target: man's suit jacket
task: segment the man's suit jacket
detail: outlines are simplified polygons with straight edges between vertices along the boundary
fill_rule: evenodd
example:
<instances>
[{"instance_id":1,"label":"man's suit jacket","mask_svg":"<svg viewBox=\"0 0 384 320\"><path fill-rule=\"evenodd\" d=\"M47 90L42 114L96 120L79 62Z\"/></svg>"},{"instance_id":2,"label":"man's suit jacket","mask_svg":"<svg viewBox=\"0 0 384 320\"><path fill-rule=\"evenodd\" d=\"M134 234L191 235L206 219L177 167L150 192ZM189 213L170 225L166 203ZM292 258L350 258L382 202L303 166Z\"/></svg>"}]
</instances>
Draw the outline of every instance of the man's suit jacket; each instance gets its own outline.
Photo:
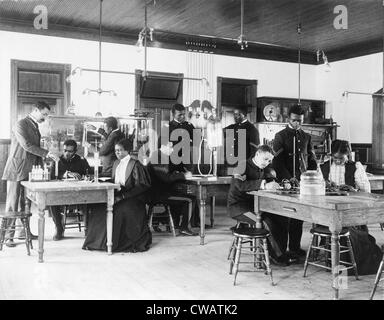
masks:
<instances>
[{"instance_id":1,"label":"man's suit jacket","mask_svg":"<svg viewBox=\"0 0 384 320\"><path fill-rule=\"evenodd\" d=\"M224 128L224 134L225 142L224 147L230 146L233 146L233 150L227 150L229 156L233 158L239 156L239 144L243 147L245 151L245 159L239 159L239 161L245 161L254 156L260 143L259 133L256 127L251 123L248 120L239 124L238 123L232 124ZM245 132L245 141L239 143L239 130L244 128ZM227 141L228 138L233 136L233 142ZM233 130L233 134L232 132L230 136L230 130Z\"/></svg>"},{"instance_id":2,"label":"man's suit jacket","mask_svg":"<svg viewBox=\"0 0 384 320\"><path fill-rule=\"evenodd\" d=\"M102 171L102 175L111 175L112 171L112 167L115 160L117 159L115 153L114 148L116 143L120 140L125 138L124 134L118 129L119 130L113 131L108 135L107 134L106 139L103 144L99 151L99 153L101 160L103 168Z\"/></svg>"},{"instance_id":3,"label":"man's suit jacket","mask_svg":"<svg viewBox=\"0 0 384 320\"><path fill-rule=\"evenodd\" d=\"M293 138L295 137L296 156L295 159L295 175L298 180L301 174L306 170L316 170L317 166L316 159L311 140L311 136L303 131L302 129L294 130L287 125L286 128L276 133L273 144L273 149L276 154L273 160L273 167L276 171L278 180L288 179L292 178L294 173L293 164Z\"/></svg>"},{"instance_id":4,"label":"man's suit jacket","mask_svg":"<svg viewBox=\"0 0 384 320\"><path fill-rule=\"evenodd\" d=\"M12 181L20 181L27 180L29 172L32 170L32 166L42 164L42 157L45 157L48 153L48 151L40 147L40 140L41 136L37 125L28 115L27 117L18 121L12 131L10 152L5 167L2 179Z\"/></svg>"},{"instance_id":5,"label":"man's suit jacket","mask_svg":"<svg viewBox=\"0 0 384 320\"><path fill-rule=\"evenodd\" d=\"M130 198L135 198L143 201L147 201L147 193L151 186L151 181L150 176L148 171L138 160L131 158L128 163L125 174L125 185L121 186L121 190L116 194L121 196L125 199ZM116 169L120 162L120 160L116 160L113 165L112 172L112 182L115 178Z\"/></svg>"}]
</instances>

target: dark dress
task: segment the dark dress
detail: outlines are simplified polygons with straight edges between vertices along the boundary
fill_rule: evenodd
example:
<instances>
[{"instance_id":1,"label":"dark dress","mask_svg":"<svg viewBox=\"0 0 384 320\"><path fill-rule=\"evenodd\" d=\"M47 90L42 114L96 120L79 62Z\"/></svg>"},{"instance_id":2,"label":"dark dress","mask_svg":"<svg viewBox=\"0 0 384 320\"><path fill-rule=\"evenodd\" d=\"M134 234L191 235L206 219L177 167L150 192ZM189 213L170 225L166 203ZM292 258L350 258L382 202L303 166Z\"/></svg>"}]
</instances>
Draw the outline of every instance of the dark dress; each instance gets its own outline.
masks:
<instances>
[{"instance_id":1,"label":"dark dress","mask_svg":"<svg viewBox=\"0 0 384 320\"><path fill-rule=\"evenodd\" d=\"M125 185L121 186L121 190L115 193L115 196L123 197L123 199L115 203L113 207L113 219L112 252L138 252L148 250L152 242L152 236L148 226L148 220L146 212L145 204L147 200L147 192L150 187L150 179L149 174L145 167L137 160L131 158L127 166L125 178ZM106 205L92 205L91 210L92 211L88 218L88 230L83 249L90 250L106 250ZM114 179L116 168L121 160L116 160L113 166L112 174Z\"/></svg>"}]
</instances>

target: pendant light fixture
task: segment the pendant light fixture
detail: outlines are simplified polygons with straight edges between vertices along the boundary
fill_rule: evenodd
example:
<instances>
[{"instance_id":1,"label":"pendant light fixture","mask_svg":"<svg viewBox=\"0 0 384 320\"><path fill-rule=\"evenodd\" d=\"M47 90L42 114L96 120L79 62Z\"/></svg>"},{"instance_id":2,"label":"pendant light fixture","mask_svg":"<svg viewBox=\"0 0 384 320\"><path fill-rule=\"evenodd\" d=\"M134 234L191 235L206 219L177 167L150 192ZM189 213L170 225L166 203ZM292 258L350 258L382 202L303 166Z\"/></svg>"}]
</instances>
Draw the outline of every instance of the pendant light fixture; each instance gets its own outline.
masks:
<instances>
[{"instance_id":1,"label":"pendant light fixture","mask_svg":"<svg viewBox=\"0 0 384 320\"><path fill-rule=\"evenodd\" d=\"M237 40L238 45L240 45L241 49L242 51L243 49L248 47L248 43L244 34L244 0L241 0L241 24L240 35Z\"/></svg>"},{"instance_id":2,"label":"pendant light fixture","mask_svg":"<svg viewBox=\"0 0 384 320\"><path fill-rule=\"evenodd\" d=\"M83 90L83 94L97 93L99 95L106 93L112 96L117 96L116 92L112 90L103 90L101 87L101 74L102 72L101 67L102 49L101 45L102 45L102 6L103 0L100 0L100 4L99 23L99 58L98 79L98 89L91 89L87 88Z\"/></svg>"},{"instance_id":3,"label":"pendant light fixture","mask_svg":"<svg viewBox=\"0 0 384 320\"><path fill-rule=\"evenodd\" d=\"M298 104L301 104L301 22L299 22L297 26L298 42Z\"/></svg>"}]
</instances>

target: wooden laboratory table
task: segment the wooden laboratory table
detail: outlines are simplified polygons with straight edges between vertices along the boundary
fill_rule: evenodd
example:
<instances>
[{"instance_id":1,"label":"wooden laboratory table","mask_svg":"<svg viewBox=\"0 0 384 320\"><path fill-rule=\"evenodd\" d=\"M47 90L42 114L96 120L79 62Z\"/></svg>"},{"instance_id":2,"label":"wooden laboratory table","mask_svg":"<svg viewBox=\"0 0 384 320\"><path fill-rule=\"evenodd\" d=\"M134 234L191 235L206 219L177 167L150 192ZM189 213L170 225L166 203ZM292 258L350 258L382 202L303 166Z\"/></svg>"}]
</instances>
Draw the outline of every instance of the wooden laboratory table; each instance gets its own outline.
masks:
<instances>
[{"instance_id":1,"label":"wooden laboratory table","mask_svg":"<svg viewBox=\"0 0 384 320\"><path fill-rule=\"evenodd\" d=\"M43 262L44 245L45 211L49 206L56 205L88 204L91 203L107 203L107 210L106 214L107 224L107 250L108 254L112 254L112 238L113 216L112 209L114 202L114 190L119 188L118 184L103 182L96 183L87 181L57 181L35 182L24 181L20 183L25 187L26 213L30 213L31 201L37 205L39 217L38 226L38 237L39 247L38 251L39 255L38 261Z\"/></svg>"},{"instance_id":2,"label":"wooden laboratory table","mask_svg":"<svg viewBox=\"0 0 384 320\"><path fill-rule=\"evenodd\" d=\"M191 195L196 197L199 210L200 220L200 244L204 246L205 230L206 202L209 197L211 200L211 208L210 219L211 227L215 226L214 225L214 221L215 199L216 196L222 195L226 196L228 193L230 185L232 178L231 176L219 177L195 177L195 176L182 182L175 184L174 190L179 193L186 195Z\"/></svg>"},{"instance_id":3,"label":"wooden laboratory table","mask_svg":"<svg viewBox=\"0 0 384 320\"><path fill-rule=\"evenodd\" d=\"M261 228L261 212L267 212L312 223L328 226L332 234L331 239L331 251L333 287L334 299L339 299L338 276L339 254L340 249L339 236L342 227L346 227L360 225L365 225L384 222L384 195L358 192L351 193L347 196L301 196L298 194L283 193L278 191L253 191L249 193L254 195L254 209L257 216L257 223L256 227Z\"/></svg>"}]
</instances>

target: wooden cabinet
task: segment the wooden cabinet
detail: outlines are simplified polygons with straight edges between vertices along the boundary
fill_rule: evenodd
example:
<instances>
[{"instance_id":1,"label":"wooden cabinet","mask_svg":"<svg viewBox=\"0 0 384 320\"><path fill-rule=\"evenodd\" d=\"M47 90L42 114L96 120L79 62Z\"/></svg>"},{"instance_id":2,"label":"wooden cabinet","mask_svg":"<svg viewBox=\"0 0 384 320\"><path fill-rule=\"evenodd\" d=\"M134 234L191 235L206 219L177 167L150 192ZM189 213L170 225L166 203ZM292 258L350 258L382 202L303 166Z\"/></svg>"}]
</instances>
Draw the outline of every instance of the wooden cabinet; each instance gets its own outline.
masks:
<instances>
[{"instance_id":1,"label":"wooden cabinet","mask_svg":"<svg viewBox=\"0 0 384 320\"><path fill-rule=\"evenodd\" d=\"M311 139L314 150L317 155L324 154L328 151L329 137L332 140L336 139L337 133L337 124L329 125L309 124L305 124L301 127L305 132L311 135ZM271 122L264 122L260 123L256 123L255 125L259 132L260 138L260 144L266 144L272 146L274 138L276 133L282 130L286 127L287 123Z\"/></svg>"},{"instance_id":2,"label":"wooden cabinet","mask_svg":"<svg viewBox=\"0 0 384 320\"><path fill-rule=\"evenodd\" d=\"M372 172L378 174L384 174L384 123L384 117L383 98L378 96L374 96L373 99L372 122ZM375 94L383 94L383 89L378 90Z\"/></svg>"},{"instance_id":3,"label":"wooden cabinet","mask_svg":"<svg viewBox=\"0 0 384 320\"><path fill-rule=\"evenodd\" d=\"M266 121L271 122L287 122L289 109L292 105L297 104L298 100L290 98L272 97L265 96L257 98L257 122L262 122ZM304 118L304 124L330 124L325 118L325 100L317 100L301 99L301 105L305 111Z\"/></svg>"}]
</instances>

